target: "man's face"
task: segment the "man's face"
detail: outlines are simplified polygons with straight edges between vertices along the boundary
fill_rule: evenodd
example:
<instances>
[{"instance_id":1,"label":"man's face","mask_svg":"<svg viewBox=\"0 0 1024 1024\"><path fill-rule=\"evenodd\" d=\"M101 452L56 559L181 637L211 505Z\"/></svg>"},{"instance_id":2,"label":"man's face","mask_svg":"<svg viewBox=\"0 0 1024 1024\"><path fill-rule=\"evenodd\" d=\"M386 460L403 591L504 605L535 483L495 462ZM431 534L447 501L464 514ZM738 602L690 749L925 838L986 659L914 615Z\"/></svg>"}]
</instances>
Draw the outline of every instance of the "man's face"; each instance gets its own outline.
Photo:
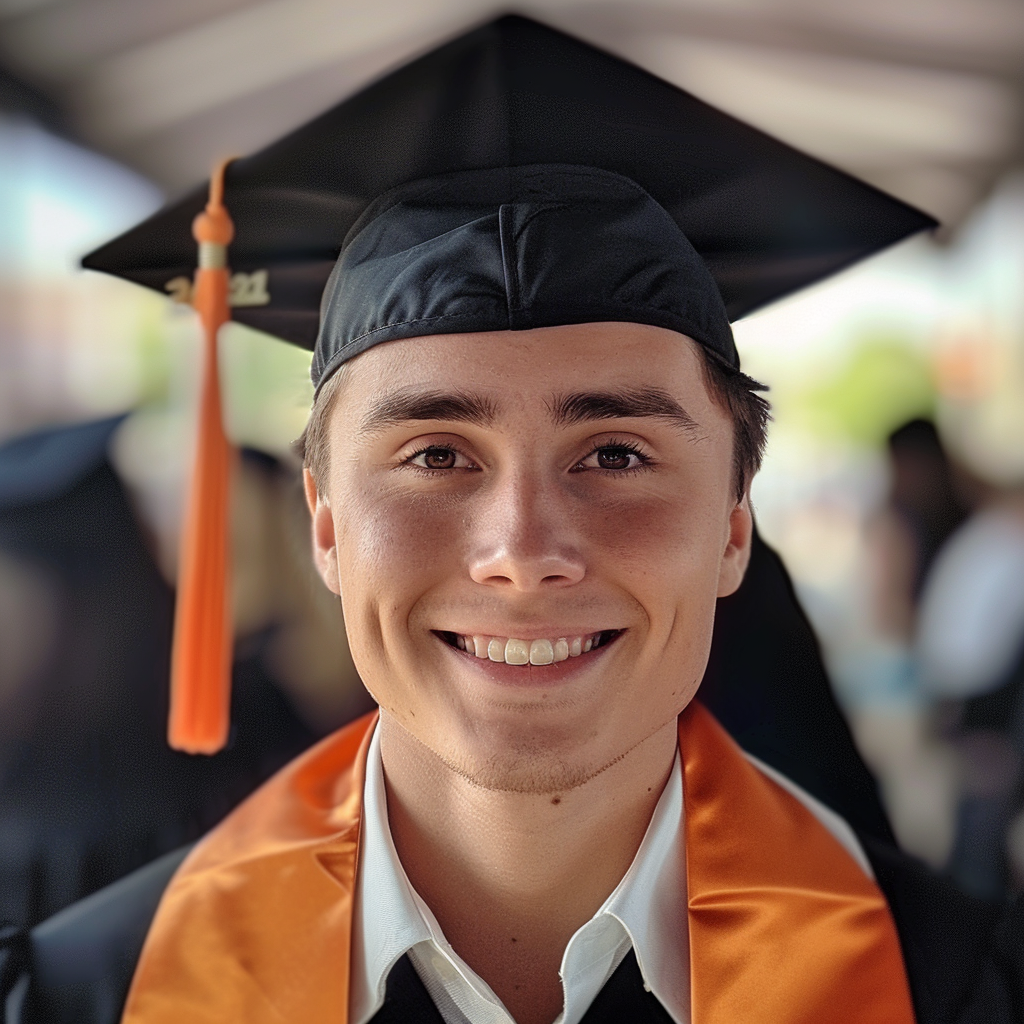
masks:
<instances>
[{"instance_id":1,"label":"man's face","mask_svg":"<svg viewBox=\"0 0 1024 1024\"><path fill-rule=\"evenodd\" d=\"M378 345L351 362L329 424L330 468L319 499L309 479L316 562L330 589L340 593L353 656L363 680L386 714L455 771L490 789L554 793L580 785L674 719L692 698L706 666L716 599L739 586L749 553L751 522L747 500L737 503L732 467L732 424L705 387L696 344L670 330L633 324L603 323L530 330L416 338Z\"/></svg>"}]
</instances>

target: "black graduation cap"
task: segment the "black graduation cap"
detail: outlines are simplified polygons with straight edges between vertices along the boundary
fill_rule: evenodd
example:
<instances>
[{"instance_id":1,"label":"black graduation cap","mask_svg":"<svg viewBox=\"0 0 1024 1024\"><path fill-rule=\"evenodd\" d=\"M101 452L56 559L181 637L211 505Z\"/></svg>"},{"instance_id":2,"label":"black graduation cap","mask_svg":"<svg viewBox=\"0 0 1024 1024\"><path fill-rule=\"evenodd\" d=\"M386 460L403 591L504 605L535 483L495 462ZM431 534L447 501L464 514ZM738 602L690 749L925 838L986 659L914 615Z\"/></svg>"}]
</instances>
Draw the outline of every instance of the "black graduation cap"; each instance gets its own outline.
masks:
<instances>
[{"instance_id":1,"label":"black graduation cap","mask_svg":"<svg viewBox=\"0 0 1024 1024\"><path fill-rule=\"evenodd\" d=\"M505 16L475 29L388 75L280 141L227 167L224 198L237 230L230 252L233 319L310 349L317 343L323 293L346 245L324 306L324 329L314 361L314 380L369 345L396 337L606 320L634 320L679 329L736 363L729 322L937 222L925 214L772 138L619 58L524 17ZM186 297L196 260L190 224L206 200L205 185L85 258L82 265Z\"/></svg>"}]
</instances>

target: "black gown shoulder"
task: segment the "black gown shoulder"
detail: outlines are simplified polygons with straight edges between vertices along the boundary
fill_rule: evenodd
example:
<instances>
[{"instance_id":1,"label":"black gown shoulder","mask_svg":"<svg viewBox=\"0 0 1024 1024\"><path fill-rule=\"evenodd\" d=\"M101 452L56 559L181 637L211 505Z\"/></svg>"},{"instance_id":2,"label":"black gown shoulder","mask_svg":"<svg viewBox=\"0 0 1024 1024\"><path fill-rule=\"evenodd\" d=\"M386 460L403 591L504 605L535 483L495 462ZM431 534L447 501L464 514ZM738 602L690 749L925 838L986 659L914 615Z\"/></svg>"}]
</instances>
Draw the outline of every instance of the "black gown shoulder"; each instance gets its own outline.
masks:
<instances>
[{"instance_id":1,"label":"black gown shoulder","mask_svg":"<svg viewBox=\"0 0 1024 1024\"><path fill-rule=\"evenodd\" d=\"M1007 903L990 903L966 894L949 880L936 874L921 862L874 838L859 836L891 910L898 931L919 1024L1024 1024L1024 893Z\"/></svg>"},{"instance_id":2,"label":"black gown shoulder","mask_svg":"<svg viewBox=\"0 0 1024 1024\"><path fill-rule=\"evenodd\" d=\"M10 927L0 932L0 1005L4 1024L119 1024L129 987L147 934L162 895L190 846L170 853L71 906L27 932Z\"/></svg>"}]
</instances>

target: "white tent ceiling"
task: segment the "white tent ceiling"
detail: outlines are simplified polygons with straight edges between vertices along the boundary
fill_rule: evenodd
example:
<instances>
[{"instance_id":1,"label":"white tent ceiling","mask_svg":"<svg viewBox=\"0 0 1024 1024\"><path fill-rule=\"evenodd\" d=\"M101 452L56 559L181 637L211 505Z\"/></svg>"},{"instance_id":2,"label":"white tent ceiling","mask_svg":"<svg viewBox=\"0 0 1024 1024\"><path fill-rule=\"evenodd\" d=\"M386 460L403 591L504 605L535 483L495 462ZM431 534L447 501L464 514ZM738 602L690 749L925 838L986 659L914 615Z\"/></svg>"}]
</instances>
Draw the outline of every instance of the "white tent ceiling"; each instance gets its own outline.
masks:
<instances>
[{"instance_id":1,"label":"white tent ceiling","mask_svg":"<svg viewBox=\"0 0 1024 1024\"><path fill-rule=\"evenodd\" d=\"M1011 0L550 0L514 8L618 53L744 119L880 185L955 224L1024 152L1024 4ZM478 0L66 0L0 0L0 64L60 104L82 141L139 169L173 194L201 180L219 156L250 152L321 111L393 65L507 8Z\"/></svg>"}]
</instances>

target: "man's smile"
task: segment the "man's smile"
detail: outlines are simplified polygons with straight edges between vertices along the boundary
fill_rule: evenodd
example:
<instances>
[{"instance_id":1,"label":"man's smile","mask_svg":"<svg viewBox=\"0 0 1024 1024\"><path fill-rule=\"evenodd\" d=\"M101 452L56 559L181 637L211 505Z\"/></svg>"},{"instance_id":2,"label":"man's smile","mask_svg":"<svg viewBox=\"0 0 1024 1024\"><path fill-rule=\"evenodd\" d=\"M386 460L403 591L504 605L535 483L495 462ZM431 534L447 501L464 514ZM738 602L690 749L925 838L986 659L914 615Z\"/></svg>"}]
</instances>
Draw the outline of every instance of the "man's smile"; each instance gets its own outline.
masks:
<instances>
[{"instance_id":1,"label":"man's smile","mask_svg":"<svg viewBox=\"0 0 1024 1024\"><path fill-rule=\"evenodd\" d=\"M545 666L579 657L592 651L609 645L624 633L625 629L606 629L577 634L569 633L549 638L545 637L526 639L478 633L468 634L449 631L434 631L446 644L481 660L519 666Z\"/></svg>"}]
</instances>

